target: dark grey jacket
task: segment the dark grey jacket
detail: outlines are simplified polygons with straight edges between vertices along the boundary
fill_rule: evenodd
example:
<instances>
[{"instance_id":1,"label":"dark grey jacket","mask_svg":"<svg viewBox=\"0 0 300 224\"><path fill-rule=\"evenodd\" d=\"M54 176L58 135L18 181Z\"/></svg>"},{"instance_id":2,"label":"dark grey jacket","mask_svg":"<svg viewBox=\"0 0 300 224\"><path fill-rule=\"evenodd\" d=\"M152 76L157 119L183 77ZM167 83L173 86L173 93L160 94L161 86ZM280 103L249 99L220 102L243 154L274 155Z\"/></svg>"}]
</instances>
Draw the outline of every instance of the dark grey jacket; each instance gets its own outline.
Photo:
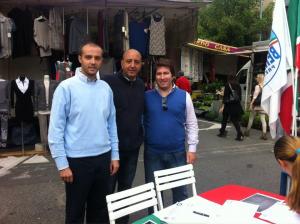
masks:
<instances>
[{"instance_id":1,"label":"dark grey jacket","mask_svg":"<svg viewBox=\"0 0 300 224\"><path fill-rule=\"evenodd\" d=\"M3 81L0 80L0 112L9 112L10 106L10 81L5 80Z\"/></svg>"},{"instance_id":2,"label":"dark grey jacket","mask_svg":"<svg viewBox=\"0 0 300 224\"><path fill-rule=\"evenodd\" d=\"M49 89L49 105L46 104L46 92L44 82L44 80L37 80L35 83L35 111L44 111L51 110L52 100L54 92L59 83L59 82L54 80L50 80Z\"/></svg>"}]
</instances>

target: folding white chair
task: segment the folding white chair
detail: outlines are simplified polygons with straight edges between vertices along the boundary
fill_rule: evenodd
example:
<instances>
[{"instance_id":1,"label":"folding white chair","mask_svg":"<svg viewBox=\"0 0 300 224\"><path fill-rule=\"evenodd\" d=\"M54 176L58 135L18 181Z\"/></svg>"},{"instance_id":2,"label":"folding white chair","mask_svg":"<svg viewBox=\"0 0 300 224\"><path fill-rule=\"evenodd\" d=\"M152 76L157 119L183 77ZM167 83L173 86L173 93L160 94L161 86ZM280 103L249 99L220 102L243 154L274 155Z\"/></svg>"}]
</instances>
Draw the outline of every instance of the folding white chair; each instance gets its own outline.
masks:
<instances>
[{"instance_id":1,"label":"folding white chair","mask_svg":"<svg viewBox=\"0 0 300 224\"><path fill-rule=\"evenodd\" d=\"M155 213L157 210L157 203L156 193L154 189L154 184L155 183L151 182L146 184L126 190L112 194L106 196L110 224L115 224L115 220L122 217L141 210L146 208L153 207Z\"/></svg>"},{"instance_id":2,"label":"folding white chair","mask_svg":"<svg viewBox=\"0 0 300 224\"><path fill-rule=\"evenodd\" d=\"M192 188L193 196L197 195L196 191L196 187L195 185L196 181L194 175L193 167L191 163L187 165L163 170L154 171L155 182L158 201L158 204L159 210L163 209L163 205L161 192L165 190L175 188L177 187L191 184Z\"/></svg>"}]
</instances>

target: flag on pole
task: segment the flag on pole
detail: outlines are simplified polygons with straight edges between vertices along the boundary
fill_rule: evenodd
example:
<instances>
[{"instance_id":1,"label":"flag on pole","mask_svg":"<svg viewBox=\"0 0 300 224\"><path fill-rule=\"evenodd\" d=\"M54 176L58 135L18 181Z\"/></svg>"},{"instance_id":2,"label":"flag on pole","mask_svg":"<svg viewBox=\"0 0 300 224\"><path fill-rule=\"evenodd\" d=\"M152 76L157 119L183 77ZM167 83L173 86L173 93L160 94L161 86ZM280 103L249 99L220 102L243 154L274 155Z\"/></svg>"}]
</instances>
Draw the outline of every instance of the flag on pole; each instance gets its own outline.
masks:
<instances>
[{"instance_id":1,"label":"flag on pole","mask_svg":"<svg viewBox=\"0 0 300 224\"><path fill-rule=\"evenodd\" d=\"M293 78L290 76L288 80L287 69L293 69L293 62L289 28L286 15L285 4L283 0L277 0L274 7L273 16L272 29L270 37L270 41L266 65L265 72L264 86L262 94L261 106L266 111L269 116L269 121L270 131L272 138L275 138L279 127L283 127L285 131L289 134L291 130L292 120L293 94ZM291 75L293 75L292 71ZM280 106L284 106L284 108Z\"/></svg>"},{"instance_id":2,"label":"flag on pole","mask_svg":"<svg viewBox=\"0 0 300 224\"><path fill-rule=\"evenodd\" d=\"M294 119L293 123L295 131L294 131L293 135L297 135L297 130L296 119L298 108L298 78L300 66L300 1L298 0L290 0L288 10L288 19L289 27L291 42L292 49L294 62L295 71L294 76L294 97L295 101L294 106Z\"/></svg>"}]
</instances>

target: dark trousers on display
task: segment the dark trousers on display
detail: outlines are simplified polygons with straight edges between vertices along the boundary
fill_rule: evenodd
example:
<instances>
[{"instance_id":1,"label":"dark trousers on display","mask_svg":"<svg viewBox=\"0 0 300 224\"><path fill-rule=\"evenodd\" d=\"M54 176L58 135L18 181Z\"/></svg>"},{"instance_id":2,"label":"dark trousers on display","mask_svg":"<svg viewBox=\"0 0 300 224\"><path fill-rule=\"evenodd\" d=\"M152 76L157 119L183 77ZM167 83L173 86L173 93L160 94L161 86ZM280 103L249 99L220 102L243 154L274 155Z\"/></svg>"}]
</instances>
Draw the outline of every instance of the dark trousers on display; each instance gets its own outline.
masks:
<instances>
[{"instance_id":1,"label":"dark trousers on display","mask_svg":"<svg viewBox=\"0 0 300 224\"><path fill-rule=\"evenodd\" d=\"M139 147L138 149L131 151L119 151L120 163L120 167L118 171L115 175L111 177L111 193L114 193L117 184L117 192L121 191L126 190L131 188L136 172L137 165L139 153ZM115 221L119 224L128 223L129 217L130 216L125 216Z\"/></svg>"},{"instance_id":2,"label":"dark trousers on display","mask_svg":"<svg viewBox=\"0 0 300 224\"><path fill-rule=\"evenodd\" d=\"M86 216L86 223L94 224L103 223L109 223L108 218L106 199L106 196L109 192L110 169L111 155L110 151L101 155L92 157L76 158L68 158L69 166L73 173L74 178L73 183L65 183L66 197L66 224L80 223L84 224L84 219Z\"/></svg>"}]
</instances>

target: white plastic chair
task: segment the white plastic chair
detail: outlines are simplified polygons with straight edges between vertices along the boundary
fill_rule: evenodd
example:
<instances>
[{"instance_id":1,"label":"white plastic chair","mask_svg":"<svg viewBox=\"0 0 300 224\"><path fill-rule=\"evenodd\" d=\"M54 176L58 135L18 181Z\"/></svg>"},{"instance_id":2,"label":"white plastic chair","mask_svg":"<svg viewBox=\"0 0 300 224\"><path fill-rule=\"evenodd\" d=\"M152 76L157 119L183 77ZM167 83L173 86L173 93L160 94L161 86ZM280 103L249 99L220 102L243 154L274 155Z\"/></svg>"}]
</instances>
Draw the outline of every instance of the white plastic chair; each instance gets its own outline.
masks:
<instances>
[{"instance_id":1,"label":"white plastic chair","mask_svg":"<svg viewBox=\"0 0 300 224\"><path fill-rule=\"evenodd\" d=\"M157 210L157 203L156 193L154 189L154 184L155 183L151 182L146 184L126 190L112 194L106 196L110 224L115 224L115 220L122 217L141 210L146 208L153 207L155 213Z\"/></svg>"},{"instance_id":2,"label":"white plastic chair","mask_svg":"<svg viewBox=\"0 0 300 224\"><path fill-rule=\"evenodd\" d=\"M168 169L156 171L154 171L154 175L156 188L158 203L159 210L163 209L162 195L161 194L162 191L182 186L191 184L192 188L193 196L197 195L195 183L196 183L192 164L182 166Z\"/></svg>"}]
</instances>

